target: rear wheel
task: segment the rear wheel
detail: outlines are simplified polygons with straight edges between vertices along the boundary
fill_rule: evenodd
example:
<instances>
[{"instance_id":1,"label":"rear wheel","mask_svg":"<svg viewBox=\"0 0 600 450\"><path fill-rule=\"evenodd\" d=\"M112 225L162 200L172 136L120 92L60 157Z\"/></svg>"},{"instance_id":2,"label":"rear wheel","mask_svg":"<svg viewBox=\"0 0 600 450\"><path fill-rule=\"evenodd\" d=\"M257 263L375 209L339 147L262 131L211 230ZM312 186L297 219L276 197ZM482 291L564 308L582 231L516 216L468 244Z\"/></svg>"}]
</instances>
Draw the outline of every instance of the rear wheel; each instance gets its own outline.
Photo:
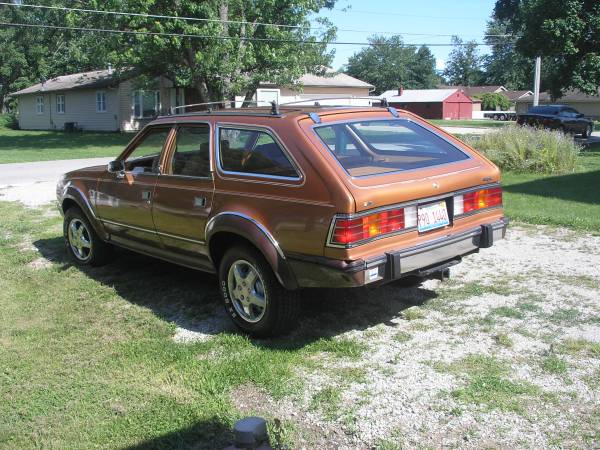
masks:
<instances>
[{"instance_id":1,"label":"rear wheel","mask_svg":"<svg viewBox=\"0 0 600 450\"><path fill-rule=\"evenodd\" d=\"M65 245L68 253L77 265L82 265L99 266L107 263L110 259L112 255L112 246L102 241L96 233L84 214L79 208L73 207L67 210L64 216L63 230Z\"/></svg>"},{"instance_id":2,"label":"rear wheel","mask_svg":"<svg viewBox=\"0 0 600 450\"><path fill-rule=\"evenodd\" d=\"M226 310L233 321L243 331L258 337L268 337L286 333L290 331L296 326L299 309L299 295L297 291L288 291L281 286L268 263L258 251L248 246L237 246L228 250L223 257L219 269L219 278L222 296Z\"/></svg>"}]
</instances>

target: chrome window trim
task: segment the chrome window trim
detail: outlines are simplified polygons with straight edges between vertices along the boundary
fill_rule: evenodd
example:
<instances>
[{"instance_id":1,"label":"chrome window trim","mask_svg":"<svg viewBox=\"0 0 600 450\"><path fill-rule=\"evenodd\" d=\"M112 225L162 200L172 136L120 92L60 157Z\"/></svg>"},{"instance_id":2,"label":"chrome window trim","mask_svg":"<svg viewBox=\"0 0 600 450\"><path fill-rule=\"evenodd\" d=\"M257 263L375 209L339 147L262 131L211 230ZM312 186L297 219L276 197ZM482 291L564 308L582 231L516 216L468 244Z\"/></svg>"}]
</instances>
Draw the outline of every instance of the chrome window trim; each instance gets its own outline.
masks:
<instances>
[{"instance_id":1,"label":"chrome window trim","mask_svg":"<svg viewBox=\"0 0 600 450\"><path fill-rule=\"evenodd\" d=\"M418 226L403 229L396 232L386 234L363 240L350 244L336 244L332 242L332 238L335 226L336 220L341 219L354 219L388 210L408 207L431 202L458 195L462 195L466 193L494 187L501 187L501 183L491 183L453 191L435 196L379 207L357 213L341 213L335 214L331 220L327 236L326 247L341 248L346 249L351 248L384 238L386 238L412 231L417 230ZM501 208L503 205L501 204L457 215L453 215L453 220L465 217L485 211Z\"/></svg>"},{"instance_id":2,"label":"chrome window trim","mask_svg":"<svg viewBox=\"0 0 600 450\"><path fill-rule=\"evenodd\" d=\"M267 127L233 123L217 123L215 126L215 154L218 172L227 175L233 175L241 177L245 181L250 178L260 178L269 180L292 181L301 181L304 183L305 177L299 165L287 149L280 138L271 128ZM221 129L235 129L264 132L270 136L280 148L298 175L297 177L291 177L263 174L251 172L245 172L229 171L224 169L221 164L220 145L220 135Z\"/></svg>"},{"instance_id":3,"label":"chrome window trim","mask_svg":"<svg viewBox=\"0 0 600 450\"><path fill-rule=\"evenodd\" d=\"M343 171L352 179L362 179L397 174L410 173L419 170L436 167L443 167L449 165L455 164L473 159L473 157L444 136L437 133L433 130L409 118L405 118L382 119L374 119L362 120L363 123L365 121L375 122L380 121L384 122L395 121L402 121L412 123L439 138L458 150L466 156L466 159L436 165L404 170L396 170L380 173L367 175L355 176L351 175L345 167L341 163L329 147L316 131L317 128L322 128L333 125L359 123L361 120L342 120L316 124L311 127L313 132Z\"/></svg>"}]
</instances>

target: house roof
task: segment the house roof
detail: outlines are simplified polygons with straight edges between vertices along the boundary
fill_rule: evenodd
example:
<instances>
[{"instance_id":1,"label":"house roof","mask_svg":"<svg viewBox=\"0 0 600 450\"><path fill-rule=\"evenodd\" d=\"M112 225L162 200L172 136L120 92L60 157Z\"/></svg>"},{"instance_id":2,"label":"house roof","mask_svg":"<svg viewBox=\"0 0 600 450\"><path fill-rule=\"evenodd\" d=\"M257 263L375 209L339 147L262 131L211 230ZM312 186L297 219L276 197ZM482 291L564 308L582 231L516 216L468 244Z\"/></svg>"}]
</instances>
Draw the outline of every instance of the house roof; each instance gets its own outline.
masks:
<instances>
[{"instance_id":1,"label":"house roof","mask_svg":"<svg viewBox=\"0 0 600 450\"><path fill-rule=\"evenodd\" d=\"M365 88L372 89L375 87L368 83L343 73L334 72L330 69L325 72L325 75L305 74L298 79L298 83L304 86L319 87L342 87ZM260 86L272 86L275 84L271 82L261 82Z\"/></svg>"},{"instance_id":2,"label":"house roof","mask_svg":"<svg viewBox=\"0 0 600 450\"><path fill-rule=\"evenodd\" d=\"M457 89L462 91L466 95L470 97L474 95L481 95L487 93L494 93L506 91L505 87L500 85L490 86L466 86L459 85L455 86L444 86L440 89Z\"/></svg>"},{"instance_id":3,"label":"house roof","mask_svg":"<svg viewBox=\"0 0 600 450\"><path fill-rule=\"evenodd\" d=\"M553 100L549 92L540 92L540 101L545 103L554 102L600 102L600 88L598 88L597 94L591 96L577 90L572 90L566 91L564 95L556 100ZM525 96L517 99L516 102L533 102L533 92L531 95Z\"/></svg>"},{"instance_id":4,"label":"house roof","mask_svg":"<svg viewBox=\"0 0 600 450\"><path fill-rule=\"evenodd\" d=\"M416 103L427 102L442 102L453 94L457 92L457 89L422 89L410 90L404 89L402 95L398 95L398 90L389 90L382 93L378 98L386 98L390 102Z\"/></svg>"},{"instance_id":5,"label":"house roof","mask_svg":"<svg viewBox=\"0 0 600 450\"><path fill-rule=\"evenodd\" d=\"M527 97L525 96L533 95L533 92L529 90L507 90L501 93L506 96L509 100L514 101L522 97Z\"/></svg>"},{"instance_id":6,"label":"house roof","mask_svg":"<svg viewBox=\"0 0 600 450\"><path fill-rule=\"evenodd\" d=\"M9 94L13 97L30 94L58 91L81 89L98 89L113 86L121 80L132 76L132 70L122 72L103 70L92 71L60 76L51 79L44 82L33 85L19 91Z\"/></svg>"}]
</instances>

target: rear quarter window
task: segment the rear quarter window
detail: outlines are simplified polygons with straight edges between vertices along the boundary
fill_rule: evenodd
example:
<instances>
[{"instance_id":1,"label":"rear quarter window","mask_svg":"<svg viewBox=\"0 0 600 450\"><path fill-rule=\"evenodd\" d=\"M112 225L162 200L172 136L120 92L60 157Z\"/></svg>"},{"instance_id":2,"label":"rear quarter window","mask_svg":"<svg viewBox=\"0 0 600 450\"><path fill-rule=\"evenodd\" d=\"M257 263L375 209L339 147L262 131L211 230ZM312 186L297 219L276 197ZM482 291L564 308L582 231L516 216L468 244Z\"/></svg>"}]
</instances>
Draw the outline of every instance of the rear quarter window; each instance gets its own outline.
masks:
<instances>
[{"instance_id":1,"label":"rear quarter window","mask_svg":"<svg viewBox=\"0 0 600 450\"><path fill-rule=\"evenodd\" d=\"M261 175L276 177L297 179L301 177L279 144L271 135L266 132L258 130L229 128L220 128L219 133L219 160L222 169L227 172Z\"/></svg>"},{"instance_id":2,"label":"rear quarter window","mask_svg":"<svg viewBox=\"0 0 600 450\"><path fill-rule=\"evenodd\" d=\"M469 159L468 155L460 149L428 129L408 120L397 119L391 120L363 121L339 123L315 127L316 133L350 176L356 177L376 175L392 172L411 170L456 162Z\"/></svg>"}]
</instances>

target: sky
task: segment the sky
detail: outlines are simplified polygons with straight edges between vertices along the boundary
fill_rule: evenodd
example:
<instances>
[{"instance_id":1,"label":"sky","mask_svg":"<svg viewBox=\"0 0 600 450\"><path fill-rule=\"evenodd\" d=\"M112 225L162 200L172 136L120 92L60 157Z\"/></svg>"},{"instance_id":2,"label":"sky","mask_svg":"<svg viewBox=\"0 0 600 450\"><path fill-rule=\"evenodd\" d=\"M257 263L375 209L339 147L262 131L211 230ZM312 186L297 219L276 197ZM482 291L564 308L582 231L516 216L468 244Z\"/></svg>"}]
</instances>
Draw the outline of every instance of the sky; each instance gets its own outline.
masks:
<instances>
[{"instance_id":1,"label":"sky","mask_svg":"<svg viewBox=\"0 0 600 450\"><path fill-rule=\"evenodd\" d=\"M495 0L338 0L334 10L323 10L318 16L326 17L338 28L337 41L356 42L366 42L368 36L375 34L384 35L410 33L403 36L404 42L408 44L437 43L451 43L451 36L433 36L437 35L458 35L465 40L476 40L482 43L486 25L495 4ZM347 63L348 58L361 49L362 45L334 45L336 52L332 67L337 70ZM452 47L429 47L436 58L436 68L442 71ZM487 53L487 47L480 47L480 53ZM431 34L421 36L415 34Z\"/></svg>"}]
</instances>

